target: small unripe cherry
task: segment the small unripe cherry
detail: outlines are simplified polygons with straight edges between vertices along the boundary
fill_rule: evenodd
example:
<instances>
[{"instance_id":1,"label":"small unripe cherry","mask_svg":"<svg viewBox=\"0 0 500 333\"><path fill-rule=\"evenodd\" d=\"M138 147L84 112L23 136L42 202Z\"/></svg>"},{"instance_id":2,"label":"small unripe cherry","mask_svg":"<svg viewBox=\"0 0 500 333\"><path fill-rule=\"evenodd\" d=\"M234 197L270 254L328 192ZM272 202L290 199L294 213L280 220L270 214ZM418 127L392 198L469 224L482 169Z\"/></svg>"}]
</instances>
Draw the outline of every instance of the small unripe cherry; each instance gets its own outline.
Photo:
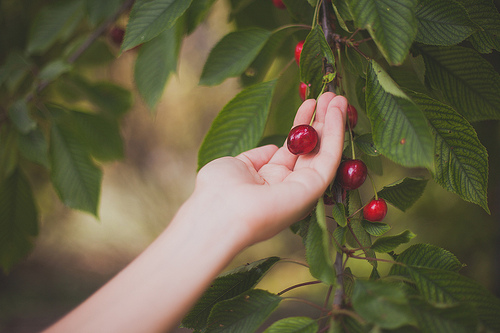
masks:
<instances>
[{"instance_id":1,"label":"small unripe cherry","mask_svg":"<svg viewBox=\"0 0 500 333\"><path fill-rule=\"evenodd\" d=\"M274 6L279 9L286 9L286 7L282 0L272 0Z\"/></svg>"},{"instance_id":2,"label":"small unripe cherry","mask_svg":"<svg viewBox=\"0 0 500 333\"><path fill-rule=\"evenodd\" d=\"M126 31L122 28L117 26L113 26L109 32L109 35L113 43L117 46L121 46L122 43L124 38L125 32Z\"/></svg>"},{"instance_id":3,"label":"small unripe cherry","mask_svg":"<svg viewBox=\"0 0 500 333\"><path fill-rule=\"evenodd\" d=\"M305 83L301 82L299 86L299 95L302 101L305 101L307 95L307 91L308 87Z\"/></svg>"},{"instance_id":4,"label":"small unripe cherry","mask_svg":"<svg viewBox=\"0 0 500 333\"><path fill-rule=\"evenodd\" d=\"M300 63L300 59L303 47L305 41L303 40L301 41L300 41L296 44L295 51L294 56L295 54L295 59L298 66Z\"/></svg>"},{"instance_id":5,"label":"small unripe cherry","mask_svg":"<svg viewBox=\"0 0 500 333\"><path fill-rule=\"evenodd\" d=\"M349 190L353 190L359 188L364 182L367 176L367 168L364 162L355 158L354 160L346 160L341 163L337 171L337 179L342 188Z\"/></svg>"},{"instance_id":6,"label":"small unripe cherry","mask_svg":"<svg viewBox=\"0 0 500 333\"><path fill-rule=\"evenodd\" d=\"M363 215L364 219L365 219L372 222L378 222L382 221L385 217L387 213L387 205L384 199L383 198L379 198L376 200L374 199L369 202L363 209Z\"/></svg>"},{"instance_id":7,"label":"small unripe cherry","mask_svg":"<svg viewBox=\"0 0 500 333\"><path fill-rule=\"evenodd\" d=\"M312 126L303 124L304 125L298 125L291 129L287 138L287 146L290 152L295 155L303 155L309 153L314 150L318 142L318 135L316 131Z\"/></svg>"},{"instance_id":8,"label":"small unripe cherry","mask_svg":"<svg viewBox=\"0 0 500 333\"><path fill-rule=\"evenodd\" d=\"M350 104L348 104L347 111L347 113L349 124L346 123L346 125L345 129L348 130L350 125L351 130L352 129L356 126L358 119L358 114L356 108Z\"/></svg>"}]
</instances>

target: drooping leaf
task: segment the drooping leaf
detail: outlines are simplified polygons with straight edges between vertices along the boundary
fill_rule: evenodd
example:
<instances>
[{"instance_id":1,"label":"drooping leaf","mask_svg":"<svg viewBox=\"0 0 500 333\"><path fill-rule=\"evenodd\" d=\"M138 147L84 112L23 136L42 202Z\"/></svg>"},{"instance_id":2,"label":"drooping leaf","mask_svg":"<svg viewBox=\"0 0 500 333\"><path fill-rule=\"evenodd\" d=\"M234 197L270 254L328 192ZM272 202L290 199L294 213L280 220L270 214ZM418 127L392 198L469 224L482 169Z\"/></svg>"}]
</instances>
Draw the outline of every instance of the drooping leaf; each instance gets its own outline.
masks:
<instances>
[{"instance_id":1,"label":"drooping leaf","mask_svg":"<svg viewBox=\"0 0 500 333\"><path fill-rule=\"evenodd\" d=\"M417 0L348 0L349 9L353 16L355 22L358 27L367 29L381 52L390 64L397 65L403 62L416 35L417 31L417 22L415 14Z\"/></svg>"},{"instance_id":2,"label":"drooping leaf","mask_svg":"<svg viewBox=\"0 0 500 333\"><path fill-rule=\"evenodd\" d=\"M288 317L275 322L264 331L264 333L314 333L318 331L318 326L317 321L311 318L307 317Z\"/></svg>"},{"instance_id":3,"label":"drooping leaf","mask_svg":"<svg viewBox=\"0 0 500 333\"><path fill-rule=\"evenodd\" d=\"M193 0L190 6L187 10L185 14L186 20L187 34L191 34L196 28L206 17L215 1L216 0Z\"/></svg>"},{"instance_id":4,"label":"drooping leaf","mask_svg":"<svg viewBox=\"0 0 500 333\"><path fill-rule=\"evenodd\" d=\"M51 167L51 179L55 189L63 203L72 208L85 211L97 216L101 185L102 171L95 165L91 159L86 145L80 137L76 136L74 131L69 127L60 125L54 121L51 128L49 156Z\"/></svg>"},{"instance_id":5,"label":"drooping leaf","mask_svg":"<svg viewBox=\"0 0 500 333\"><path fill-rule=\"evenodd\" d=\"M18 159L17 146L18 137L18 133L13 126L9 126L5 124L0 125L0 182L11 174L15 170L17 163Z\"/></svg>"},{"instance_id":6,"label":"drooping leaf","mask_svg":"<svg viewBox=\"0 0 500 333\"><path fill-rule=\"evenodd\" d=\"M9 117L12 122L16 127L19 132L23 134L27 134L35 128L36 128L36 123L31 117L29 113L28 103L27 105L26 99L20 99L12 104L9 108L8 113L9 113Z\"/></svg>"},{"instance_id":7,"label":"drooping leaf","mask_svg":"<svg viewBox=\"0 0 500 333\"><path fill-rule=\"evenodd\" d=\"M376 258L375 250L371 249L372 243L370 235L362 226L361 220L357 219L351 219L349 223L350 227L349 230L353 232L347 232L346 238L349 245L354 248L362 248L366 258ZM373 260L367 260L372 266L377 267L378 265L377 261Z\"/></svg>"},{"instance_id":8,"label":"drooping leaf","mask_svg":"<svg viewBox=\"0 0 500 333\"><path fill-rule=\"evenodd\" d=\"M141 96L150 109L154 109L161 97L163 93L170 74L176 72L179 52L180 48L180 38L179 29L181 29L181 25L175 25L170 28L165 30L140 48L135 64L134 73L134 78L136 86Z\"/></svg>"},{"instance_id":9,"label":"drooping leaf","mask_svg":"<svg viewBox=\"0 0 500 333\"><path fill-rule=\"evenodd\" d=\"M367 114L371 123L373 140L378 151L393 161L407 167L421 167L432 168L433 162L433 152L434 144L432 136L423 113L376 62L371 60L367 76L366 99Z\"/></svg>"},{"instance_id":10,"label":"drooping leaf","mask_svg":"<svg viewBox=\"0 0 500 333\"><path fill-rule=\"evenodd\" d=\"M347 224L346 210L344 205L341 203L337 203L331 208L333 209L332 214L332 216L334 219L340 226L345 227Z\"/></svg>"},{"instance_id":11,"label":"drooping leaf","mask_svg":"<svg viewBox=\"0 0 500 333\"><path fill-rule=\"evenodd\" d=\"M315 98L318 96L322 87L323 76L325 75L324 70L325 65L324 60L335 68L335 59L331 49L326 40L323 32L320 26L316 25L309 33L304 43L300 59L300 81L308 85L310 91L309 96Z\"/></svg>"},{"instance_id":12,"label":"drooping leaf","mask_svg":"<svg viewBox=\"0 0 500 333\"><path fill-rule=\"evenodd\" d=\"M423 56L426 68L425 80L427 84L441 93L449 104L470 121L477 121L493 119L500 119L500 84L500 74L495 71L492 65L485 60L474 50L459 46L441 47L419 45L418 50Z\"/></svg>"},{"instance_id":13,"label":"drooping leaf","mask_svg":"<svg viewBox=\"0 0 500 333\"><path fill-rule=\"evenodd\" d=\"M352 299L354 310L366 320L383 328L394 329L408 324L412 324L414 320L408 303L408 299L403 289L398 284L379 281L365 281L358 279L355 284Z\"/></svg>"},{"instance_id":14,"label":"drooping leaf","mask_svg":"<svg viewBox=\"0 0 500 333\"><path fill-rule=\"evenodd\" d=\"M424 332L435 333L472 333L477 332L478 318L471 307L463 303L459 303L451 305L444 305L436 306L416 298L412 298L409 300L412 311L416 318L419 326Z\"/></svg>"},{"instance_id":15,"label":"drooping leaf","mask_svg":"<svg viewBox=\"0 0 500 333\"><path fill-rule=\"evenodd\" d=\"M324 220L324 205L321 213L322 200L319 200L314 214L313 212L309 226L305 242L306 254L306 259L309 265L309 270L311 275L327 284L332 285L336 285L336 272L333 265L332 254L332 250L330 244L330 236L323 220Z\"/></svg>"},{"instance_id":16,"label":"drooping leaf","mask_svg":"<svg viewBox=\"0 0 500 333\"><path fill-rule=\"evenodd\" d=\"M362 226L370 235L378 237L384 234L391 229L391 226L385 223L379 222L371 222L366 220L362 220L361 225L362 223Z\"/></svg>"},{"instance_id":17,"label":"drooping leaf","mask_svg":"<svg viewBox=\"0 0 500 333\"><path fill-rule=\"evenodd\" d=\"M348 232L348 228L346 227L337 226L333 232L333 236L334 240L333 245L334 243L335 248L338 252L342 252L341 246L345 245L346 239L346 233Z\"/></svg>"},{"instance_id":18,"label":"drooping leaf","mask_svg":"<svg viewBox=\"0 0 500 333\"><path fill-rule=\"evenodd\" d=\"M414 244L397 256L396 262L403 264L403 267L399 264L392 265L389 275L398 275L405 276L409 274L407 270L404 266L424 267L451 271L456 272L463 267L462 263L450 252L441 248L428 244Z\"/></svg>"},{"instance_id":19,"label":"drooping leaf","mask_svg":"<svg viewBox=\"0 0 500 333\"><path fill-rule=\"evenodd\" d=\"M427 301L437 303L454 304L460 302L471 305L474 309L483 325L494 332L500 331L500 318L498 315L500 312L500 299L497 298L486 289L475 281L452 271L419 267L413 267L409 269L410 275L417 287L420 293Z\"/></svg>"},{"instance_id":20,"label":"drooping leaf","mask_svg":"<svg viewBox=\"0 0 500 333\"><path fill-rule=\"evenodd\" d=\"M391 236L385 236L377 238L372 244L371 249L377 252L382 253L386 253L392 251L398 247L399 245L407 243L417 235L408 230L406 230L401 233L397 235Z\"/></svg>"},{"instance_id":21,"label":"drooping leaf","mask_svg":"<svg viewBox=\"0 0 500 333\"><path fill-rule=\"evenodd\" d=\"M58 59L53 61L49 63L43 67L38 75L39 79L43 81L52 81L54 80L63 74L70 71L72 67L70 64L63 60Z\"/></svg>"},{"instance_id":22,"label":"drooping leaf","mask_svg":"<svg viewBox=\"0 0 500 333\"><path fill-rule=\"evenodd\" d=\"M229 77L234 77L238 76L244 72L255 58L272 34L270 31L258 28L250 28L229 33L218 42L211 51L205 64L201 75L200 82L201 85L215 85L219 84Z\"/></svg>"},{"instance_id":23,"label":"drooping leaf","mask_svg":"<svg viewBox=\"0 0 500 333\"><path fill-rule=\"evenodd\" d=\"M60 40L64 41L71 35L78 24L83 17L84 11L84 0L76 0L74 1L59 1L51 5L44 7L38 14L33 23L27 46L27 52L39 54L48 50L56 41Z\"/></svg>"},{"instance_id":24,"label":"drooping leaf","mask_svg":"<svg viewBox=\"0 0 500 333\"><path fill-rule=\"evenodd\" d=\"M206 333L225 332L254 332L276 308L283 298L279 297L264 290L257 289L253 289L231 299L221 302L214 306L208 319Z\"/></svg>"},{"instance_id":25,"label":"drooping leaf","mask_svg":"<svg viewBox=\"0 0 500 333\"><path fill-rule=\"evenodd\" d=\"M219 302L230 299L243 293L249 290L255 286L275 263L281 259L277 257L269 257L234 269L225 273L217 278L206 291L182 321L183 327L200 330L206 326L208 318L213 307Z\"/></svg>"},{"instance_id":26,"label":"drooping leaf","mask_svg":"<svg viewBox=\"0 0 500 333\"><path fill-rule=\"evenodd\" d=\"M400 210L405 211L409 208L420 198L424 191L428 180L419 178L411 178L407 177L394 183L386 186L378 192L378 196L384 199Z\"/></svg>"},{"instance_id":27,"label":"drooping leaf","mask_svg":"<svg viewBox=\"0 0 500 333\"><path fill-rule=\"evenodd\" d=\"M411 92L411 97L424 112L429 122L435 137L434 159L435 167L433 175L435 181L448 191L458 194L462 199L479 205L489 212L487 204L488 169L488 155L485 147L481 144L473 127L452 108L425 95Z\"/></svg>"},{"instance_id":28,"label":"drooping leaf","mask_svg":"<svg viewBox=\"0 0 500 333\"><path fill-rule=\"evenodd\" d=\"M163 31L172 27L180 16L184 13L191 4L192 0L136 0L131 10L129 20L123 42L120 50L123 52L143 43L147 42L159 35Z\"/></svg>"},{"instance_id":29,"label":"drooping leaf","mask_svg":"<svg viewBox=\"0 0 500 333\"><path fill-rule=\"evenodd\" d=\"M415 40L422 43L432 45L454 45L459 43L472 34L475 30L475 25L470 19L465 8L454 0L441 0L437 1L429 0L420 0L417 6L416 16L418 21L418 31Z\"/></svg>"},{"instance_id":30,"label":"drooping leaf","mask_svg":"<svg viewBox=\"0 0 500 333\"><path fill-rule=\"evenodd\" d=\"M26 159L44 166L45 168L49 169L50 165L48 155L48 144L46 139L43 133L39 128L35 128L35 129L26 134L19 135L18 141L18 145L19 153Z\"/></svg>"},{"instance_id":31,"label":"drooping leaf","mask_svg":"<svg viewBox=\"0 0 500 333\"><path fill-rule=\"evenodd\" d=\"M254 85L242 91L233 98L220 112L213 122L200 148L198 156L198 167L200 168L214 159L224 156L235 156L240 153L255 147L261 139L269 110L276 81L269 81Z\"/></svg>"},{"instance_id":32,"label":"drooping leaf","mask_svg":"<svg viewBox=\"0 0 500 333\"><path fill-rule=\"evenodd\" d=\"M33 239L38 233L38 215L33 196L30 186L26 177L18 167L14 172L0 184L0 264L4 272L8 272L13 265L29 253L33 247Z\"/></svg>"},{"instance_id":33,"label":"drooping leaf","mask_svg":"<svg viewBox=\"0 0 500 333\"><path fill-rule=\"evenodd\" d=\"M354 141L357 147L364 153L370 156L376 156L380 155L380 153L376 148L373 141L372 135L371 133L367 133L355 137Z\"/></svg>"},{"instance_id":34,"label":"drooping leaf","mask_svg":"<svg viewBox=\"0 0 500 333\"><path fill-rule=\"evenodd\" d=\"M456 0L459 2L466 8L471 20L479 26L482 30L475 31L468 39L471 42L475 49L482 53L490 53L494 50L500 51L500 15L496 6L495 5L493 0Z\"/></svg>"}]
</instances>

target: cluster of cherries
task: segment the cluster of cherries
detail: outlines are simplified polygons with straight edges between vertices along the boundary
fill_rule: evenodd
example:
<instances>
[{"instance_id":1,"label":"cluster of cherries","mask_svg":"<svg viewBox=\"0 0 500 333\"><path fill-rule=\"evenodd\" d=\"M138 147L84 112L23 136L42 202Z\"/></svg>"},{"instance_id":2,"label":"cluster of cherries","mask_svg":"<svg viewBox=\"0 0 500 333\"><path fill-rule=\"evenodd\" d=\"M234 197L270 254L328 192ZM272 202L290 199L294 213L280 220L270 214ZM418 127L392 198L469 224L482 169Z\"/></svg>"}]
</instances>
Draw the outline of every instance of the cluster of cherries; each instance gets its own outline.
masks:
<instances>
[{"instance_id":1,"label":"cluster of cherries","mask_svg":"<svg viewBox=\"0 0 500 333\"><path fill-rule=\"evenodd\" d=\"M310 125L303 124L293 127L289 133L287 140L287 147L292 154L298 155L302 155L310 153L315 149L318 142L318 135L315 129ZM349 159L342 162L337 171L337 180L343 190L354 190L358 188L365 182L368 172L366 165L362 160L356 159ZM387 211L387 205L384 199L375 197L363 209L363 218L369 221L378 222L385 218ZM347 108L348 124L346 124L346 131L351 130L356 126L358 119L358 114L356 108L349 104ZM295 51L295 60L299 65L304 41L300 41L296 46ZM307 86L304 82L300 84L299 92L302 100L306 99ZM281 2L281 0L273 1L276 5L277 1Z\"/></svg>"}]
</instances>

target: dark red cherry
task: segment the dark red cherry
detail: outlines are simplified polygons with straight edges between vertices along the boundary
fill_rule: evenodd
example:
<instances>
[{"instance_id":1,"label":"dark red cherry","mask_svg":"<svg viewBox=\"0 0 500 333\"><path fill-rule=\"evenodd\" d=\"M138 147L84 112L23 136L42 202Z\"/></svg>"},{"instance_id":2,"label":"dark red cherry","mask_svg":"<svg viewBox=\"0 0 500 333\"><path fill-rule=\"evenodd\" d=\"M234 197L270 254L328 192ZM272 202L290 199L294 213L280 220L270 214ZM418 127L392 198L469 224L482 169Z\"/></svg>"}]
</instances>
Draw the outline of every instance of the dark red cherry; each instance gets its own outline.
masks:
<instances>
[{"instance_id":1,"label":"dark red cherry","mask_svg":"<svg viewBox=\"0 0 500 333\"><path fill-rule=\"evenodd\" d=\"M125 34L125 30L123 28L116 26L113 26L109 32L109 35L111 39L116 46L121 46Z\"/></svg>"},{"instance_id":2,"label":"dark red cherry","mask_svg":"<svg viewBox=\"0 0 500 333\"><path fill-rule=\"evenodd\" d=\"M286 9L286 7L282 0L272 0L274 6L279 9Z\"/></svg>"},{"instance_id":3,"label":"dark red cherry","mask_svg":"<svg viewBox=\"0 0 500 333\"><path fill-rule=\"evenodd\" d=\"M348 130L350 125L351 130L352 129L356 126L358 119L358 114L356 108L350 104L349 104L347 108L347 113L349 124L349 126L347 123L345 129Z\"/></svg>"},{"instance_id":4,"label":"dark red cherry","mask_svg":"<svg viewBox=\"0 0 500 333\"><path fill-rule=\"evenodd\" d=\"M363 209L363 215L364 219L365 219L372 222L377 222L382 221L385 217L387 213L387 205L384 199L380 198L376 200L374 199L369 202Z\"/></svg>"},{"instance_id":5,"label":"dark red cherry","mask_svg":"<svg viewBox=\"0 0 500 333\"><path fill-rule=\"evenodd\" d=\"M288 136L287 141L287 146L289 150L292 154L299 155L307 154L312 151L316 147L318 140L318 135L316 131L312 126L308 125L299 125L291 129Z\"/></svg>"},{"instance_id":6,"label":"dark red cherry","mask_svg":"<svg viewBox=\"0 0 500 333\"><path fill-rule=\"evenodd\" d=\"M308 86L305 83L301 82L299 88L299 94L302 101L305 101L307 94L307 90Z\"/></svg>"},{"instance_id":7,"label":"dark red cherry","mask_svg":"<svg viewBox=\"0 0 500 333\"><path fill-rule=\"evenodd\" d=\"M300 58L303 47L303 45L305 41L304 40L297 42L295 49L295 59L298 66L300 63Z\"/></svg>"},{"instance_id":8,"label":"dark red cherry","mask_svg":"<svg viewBox=\"0 0 500 333\"><path fill-rule=\"evenodd\" d=\"M347 160L342 162L339 167L337 171L337 179L339 183L344 189L349 190L353 190L359 188L364 182L366 178L367 174L367 168L364 162L360 160L355 159L353 160Z\"/></svg>"}]
</instances>

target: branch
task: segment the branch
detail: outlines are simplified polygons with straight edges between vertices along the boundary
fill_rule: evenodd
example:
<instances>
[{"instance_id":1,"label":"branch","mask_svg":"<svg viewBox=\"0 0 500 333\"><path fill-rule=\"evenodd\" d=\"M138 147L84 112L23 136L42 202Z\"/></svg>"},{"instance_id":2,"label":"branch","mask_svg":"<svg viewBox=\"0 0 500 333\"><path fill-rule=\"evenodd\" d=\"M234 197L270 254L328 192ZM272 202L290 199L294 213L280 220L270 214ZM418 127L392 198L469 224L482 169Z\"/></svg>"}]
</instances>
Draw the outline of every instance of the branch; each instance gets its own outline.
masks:
<instances>
[{"instance_id":1,"label":"branch","mask_svg":"<svg viewBox=\"0 0 500 333\"><path fill-rule=\"evenodd\" d=\"M333 36L335 29L334 19L335 19L334 13L332 12L332 8L330 0L322 0L321 4L319 22L323 31L326 40L328 44L332 48L333 40ZM324 74L335 73L335 71L332 64L325 62L324 67ZM334 81L332 81L327 84L327 88L325 91L335 92L337 84L338 83Z\"/></svg>"}]
</instances>

